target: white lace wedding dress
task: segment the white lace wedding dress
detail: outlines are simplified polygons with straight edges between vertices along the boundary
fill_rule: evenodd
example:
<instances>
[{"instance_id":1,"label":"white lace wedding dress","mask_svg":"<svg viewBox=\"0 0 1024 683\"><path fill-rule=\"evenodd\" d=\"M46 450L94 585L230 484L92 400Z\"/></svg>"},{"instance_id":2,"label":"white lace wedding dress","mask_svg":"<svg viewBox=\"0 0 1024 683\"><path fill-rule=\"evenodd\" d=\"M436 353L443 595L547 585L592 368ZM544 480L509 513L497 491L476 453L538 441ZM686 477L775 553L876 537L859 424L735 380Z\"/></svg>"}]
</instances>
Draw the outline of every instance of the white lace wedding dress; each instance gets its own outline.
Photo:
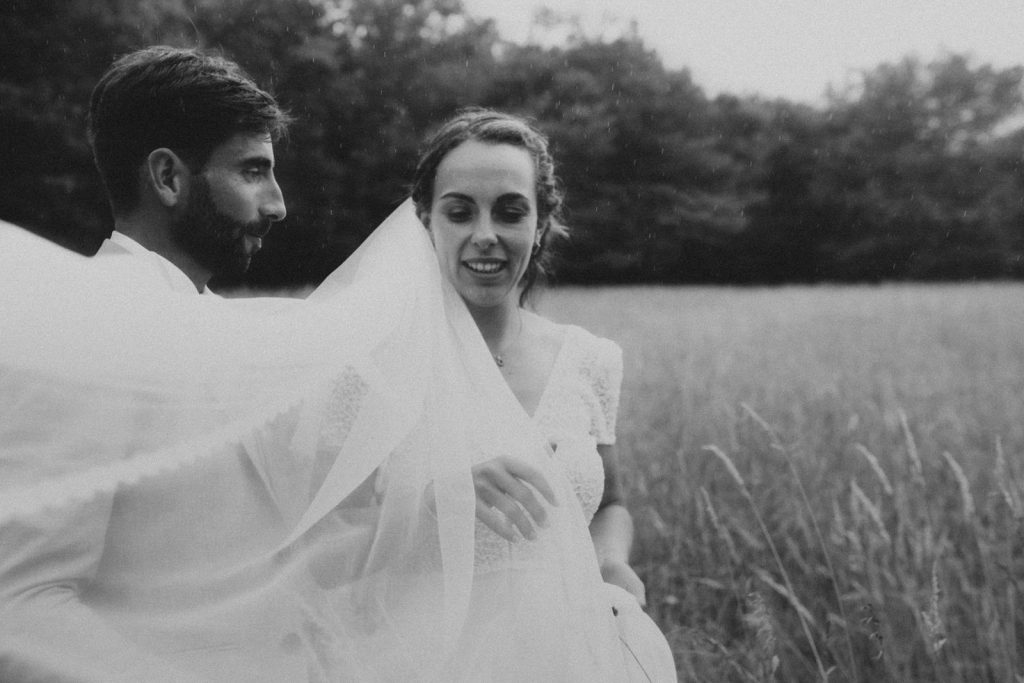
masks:
<instances>
[{"instance_id":1,"label":"white lace wedding dress","mask_svg":"<svg viewBox=\"0 0 1024 683\"><path fill-rule=\"evenodd\" d=\"M562 347L558 353L549 378L533 416L534 421L555 448L555 458L566 471L589 525L600 503L604 485L604 472L601 459L596 449L599 444L614 445L617 413L622 375L622 350L612 341L595 336L578 326L567 326Z\"/></svg>"},{"instance_id":2,"label":"white lace wedding dress","mask_svg":"<svg viewBox=\"0 0 1024 683\"><path fill-rule=\"evenodd\" d=\"M604 488L604 468L596 446L614 444L622 374L622 350L614 342L594 335L582 328L570 324L533 417L534 421L555 447L555 458L563 468L574 490L588 525L598 509ZM676 681L676 674L672 654L664 636L631 595L616 586L607 583L602 586L609 605L614 611L632 680Z\"/></svg>"}]
</instances>

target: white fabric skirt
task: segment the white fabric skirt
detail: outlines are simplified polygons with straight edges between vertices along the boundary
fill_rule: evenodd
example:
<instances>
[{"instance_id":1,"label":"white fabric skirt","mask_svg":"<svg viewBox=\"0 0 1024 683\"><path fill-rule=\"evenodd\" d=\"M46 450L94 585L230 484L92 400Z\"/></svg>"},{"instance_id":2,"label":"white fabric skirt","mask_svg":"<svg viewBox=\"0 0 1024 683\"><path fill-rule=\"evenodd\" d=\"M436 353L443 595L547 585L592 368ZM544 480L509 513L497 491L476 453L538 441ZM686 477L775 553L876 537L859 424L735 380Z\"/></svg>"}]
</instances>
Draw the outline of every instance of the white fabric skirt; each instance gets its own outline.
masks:
<instances>
[{"instance_id":1,"label":"white fabric skirt","mask_svg":"<svg viewBox=\"0 0 1024 683\"><path fill-rule=\"evenodd\" d=\"M634 683L675 683L678 679L673 656L666 638L657 625L641 607L635 597L617 585L604 583L604 589L612 608L630 675L629 682Z\"/></svg>"}]
</instances>

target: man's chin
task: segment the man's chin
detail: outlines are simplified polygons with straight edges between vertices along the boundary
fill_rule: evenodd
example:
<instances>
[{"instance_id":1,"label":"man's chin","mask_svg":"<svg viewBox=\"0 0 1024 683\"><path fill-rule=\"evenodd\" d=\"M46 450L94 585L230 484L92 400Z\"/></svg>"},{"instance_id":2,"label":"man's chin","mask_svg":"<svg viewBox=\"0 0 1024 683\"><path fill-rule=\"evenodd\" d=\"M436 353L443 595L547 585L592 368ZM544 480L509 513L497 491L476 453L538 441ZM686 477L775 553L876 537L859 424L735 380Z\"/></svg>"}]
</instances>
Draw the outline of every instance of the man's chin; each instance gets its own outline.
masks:
<instances>
[{"instance_id":1,"label":"man's chin","mask_svg":"<svg viewBox=\"0 0 1024 683\"><path fill-rule=\"evenodd\" d=\"M239 258L234 262L231 274L237 276L243 275L248 272L251 266L252 260L252 256L245 256Z\"/></svg>"},{"instance_id":2,"label":"man's chin","mask_svg":"<svg viewBox=\"0 0 1024 683\"><path fill-rule=\"evenodd\" d=\"M228 259L225 259L216 264L210 264L214 266L211 270L213 279L218 280L234 281L243 276L249 271L252 259L250 256L241 256L237 254Z\"/></svg>"},{"instance_id":3,"label":"man's chin","mask_svg":"<svg viewBox=\"0 0 1024 683\"><path fill-rule=\"evenodd\" d=\"M250 268L254 257L259 249L248 249L245 243L238 244L231 258L228 265L233 276L237 276L245 274Z\"/></svg>"}]
</instances>

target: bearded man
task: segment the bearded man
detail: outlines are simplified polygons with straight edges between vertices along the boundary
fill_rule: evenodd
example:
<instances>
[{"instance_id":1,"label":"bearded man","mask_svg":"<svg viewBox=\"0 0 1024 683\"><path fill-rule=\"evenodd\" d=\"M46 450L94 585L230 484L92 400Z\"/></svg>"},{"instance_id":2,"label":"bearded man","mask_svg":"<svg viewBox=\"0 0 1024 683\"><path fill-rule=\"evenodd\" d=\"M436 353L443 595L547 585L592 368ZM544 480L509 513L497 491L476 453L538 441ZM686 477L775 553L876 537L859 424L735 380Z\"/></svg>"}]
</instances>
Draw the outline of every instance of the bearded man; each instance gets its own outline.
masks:
<instances>
[{"instance_id":1,"label":"bearded man","mask_svg":"<svg viewBox=\"0 0 1024 683\"><path fill-rule=\"evenodd\" d=\"M246 270L272 224L286 217L285 201L274 175L274 144L290 121L271 95L260 89L230 61L189 50L158 47L137 51L116 61L95 87L90 105L90 139L98 168L106 186L115 219L114 231L96 255L132 254L173 288L187 290L188 282L202 294L211 276L240 274Z\"/></svg>"},{"instance_id":2,"label":"bearded man","mask_svg":"<svg viewBox=\"0 0 1024 683\"><path fill-rule=\"evenodd\" d=\"M286 530L264 468L242 448L224 457L203 459L114 491L103 491L70 504L0 526L0 681L303 681L324 674L324 636L309 625L315 606L306 577L281 575L272 559ZM272 224L286 217L284 200L274 175L274 144L291 121L272 96L260 88L231 61L192 50L153 46L119 58L97 83L90 105L90 142L114 212L114 231L92 261L92 267L119 275L132 306L141 311L171 300L204 295L211 276L244 273ZM126 424L94 425L97 435L121 429L159 435L164 424L140 424L139 412L125 405ZM70 429L67 416L43 414L53 430ZM20 472L15 444L1 445L14 473ZM127 341L123 349L109 349L113 357L141 350ZM126 441L122 452L126 458L134 446ZM118 452L102 453L116 461Z\"/></svg>"}]
</instances>

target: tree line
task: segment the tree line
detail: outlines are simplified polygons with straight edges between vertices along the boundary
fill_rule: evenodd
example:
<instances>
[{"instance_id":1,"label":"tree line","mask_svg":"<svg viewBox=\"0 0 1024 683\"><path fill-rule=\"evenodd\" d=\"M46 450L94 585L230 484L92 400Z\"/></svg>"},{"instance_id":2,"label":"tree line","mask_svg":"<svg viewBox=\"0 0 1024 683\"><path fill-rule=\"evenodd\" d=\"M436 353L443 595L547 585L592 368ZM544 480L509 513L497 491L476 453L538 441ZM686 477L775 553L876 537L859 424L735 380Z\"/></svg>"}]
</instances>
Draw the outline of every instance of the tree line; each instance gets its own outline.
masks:
<instances>
[{"instance_id":1,"label":"tree line","mask_svg":"<svg viewBox=\"0 0 1024 683\"><path fill-rule=\"evenodd\" d=\"M255 287L290 287L316 283L340 263L405 196L420 142L433 127L460 107L479 104L529 116L551 137L566 190L571 240L563 249L558 281L569 283L753 283L1020 278L1024 275L1024 67L997 69L954 53L926 62L912 56L865 71L856 84L830 92L821 107L752 96L707 96L686 69L668 69L631 29L614 37L589 35L577 25L548 13L537 15L530 44L502 41L491 21L469 15L460 0L7 0L0 12L0 145L6 162L0 165L0 216L84 253L93 251L113 225L84 134L90 89L115 56L156 42L220 50L275 93L298 120L288 140L278 147L279 175L290 217L275 229L243 284Z\"/></svg>"}]
</instances>

